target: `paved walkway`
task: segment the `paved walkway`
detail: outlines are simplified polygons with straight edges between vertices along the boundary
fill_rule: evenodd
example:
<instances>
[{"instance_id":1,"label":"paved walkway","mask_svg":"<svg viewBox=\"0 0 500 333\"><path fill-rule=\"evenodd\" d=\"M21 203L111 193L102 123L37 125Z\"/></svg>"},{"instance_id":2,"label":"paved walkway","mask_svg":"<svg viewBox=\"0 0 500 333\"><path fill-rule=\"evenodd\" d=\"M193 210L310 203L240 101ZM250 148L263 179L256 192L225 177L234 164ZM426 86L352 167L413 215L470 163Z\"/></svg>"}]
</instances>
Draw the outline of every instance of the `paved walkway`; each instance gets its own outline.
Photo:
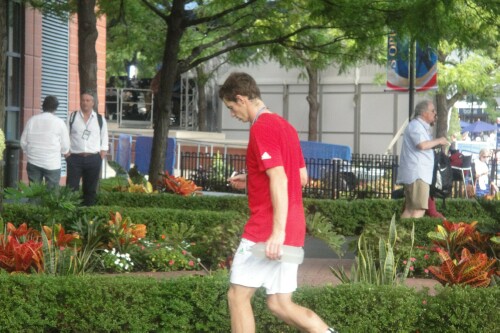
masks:
<instances>
[{"instance_id":1,"label":"paved walkway","mask_svg":"<svg viewBox=\"0 0 500 333\"><path fill-rule=\"evenodd\" d=\"M312 286L331 285L335 286L341 283L333 274L330 269L330 267L335 267L337 268L343 266L346 271L349 272L351 266L355 261L351 259L335 259L313 258L305 258L303 264L299 266L298 279L298 286ZM415 288L419 290L423 288L428 288L432 294L435 290L435 288L440 283L433 279L409 278L405 281L405 285Z\"/></svg>"}]
</instances>

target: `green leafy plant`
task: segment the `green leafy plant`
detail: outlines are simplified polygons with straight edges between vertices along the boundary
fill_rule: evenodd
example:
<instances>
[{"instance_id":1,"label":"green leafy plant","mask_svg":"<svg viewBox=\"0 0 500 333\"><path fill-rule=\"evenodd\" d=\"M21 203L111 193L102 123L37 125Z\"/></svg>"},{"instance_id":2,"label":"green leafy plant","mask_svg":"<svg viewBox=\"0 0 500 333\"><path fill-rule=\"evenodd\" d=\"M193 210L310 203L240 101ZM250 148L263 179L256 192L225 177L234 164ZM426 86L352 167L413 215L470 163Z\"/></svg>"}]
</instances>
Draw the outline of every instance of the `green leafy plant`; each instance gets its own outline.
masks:
<instances>
[{"instance_id":1,"label":"green leafy plant","mask_svg":"<svg viewBox=\"0 0 500 333\"><path fill-rule=\"evenodd\" d=\"M207 266L211 268L228 268L231 264L233 255L236 250L239 243L239 239L242 229L242 225L236 223L229 225L216 225L210 228L205 229L203 233L197 233L196 237L200 240L193 246L192 251L195 256L204 258L204 262L207 262Z\"/></svg>"},{"instance_id":2,"label":"green leafy plant","mask_svg":"<svg viewBox=\"0 0 500 333\"><path fill-rule=\"evenodd\" d=\"M98 267L99 259L96 252L105 246L104 242L106 233L107 231L103 220L99 219L90 219L85 216L75 221L71 226L71 229L75 231L80 235L82 242L74 258L74 266L75 264L74 273L77 274L81 274L94 271Z\"/></svg>"},{"instance_id":3,"label":"green leafy plant","mask_svg":"<svg viewBox=\"0 0 500 333\"><path fill-rule=\"evenodd\" d=\"M41 233L43 258L44 274L62 275L75 274L76 268L75 259L77 255L78 249L81 245L81 239L77 233L66 233L61 224L54 224L52 227L42 226L43 232Z\"/></svg>"},{"instance_id":4,"label":"green leafy plant","mask_svg":"<svg viewBox=\"0 0 500 333\"><path fill-rule=\"evenodd\" d=\"M183 242L182 244L174 245L173 246L164 241L158 241L154 242L144 242L147 252L146 265L148 271L163 271L196 270L200 270L200 259L195 257L187 250L190 246L190 244Z\"/></svg>"},{"instance_id":5,"label":"green leafy plant","mask_svg":"<svg viewBox=\"0 0 500 333\"><path fill-rule=\"evenodd\" d=\"M59 187L52 189L47 188L46 184L36 183L32 183L28 185L21 182L19 182L17 188L5 188L5 198L14 202L21 202L25 199L29 199L30 202L36 204L46 207L55 213L60 212L67 214L75 211L78 206L80 205L81 201L79 193L73 191L66 187Z\"/></svg>"},{"instance_id":6,"label":"green leafy plant","mask_svg":"<svg viewBox=\"0 0 500 333\"><path fill-rule=\"evenodd\" d=\"M132 271L134 267L134 263L128 253L121 253L117 251L114 248L111 250L104 249L100 256L101 263L106 271L113 273L121 273L128 272Z\"/></svg>"},{"instance_id":7,"label":"green leafy plant","mask_svg":"<svg viewBox=\"0 0 500 333\"><path fill-rule=\"evenodd\" d=\"M356 283L360 282L378 285L391 285L402 284L408 276L411 265L411 251L406 263L402 272L399 271L398 259L394 256L394 247L396 243L397 234L395 220L395 215L393 215L389 228L389 233L387 239L378 238L378 250L375 245L368 241L364 234L361 234L358 240L358 252L355 261L357 262L351 268L350 274L346 273L343 267L338 269L330 267L333 274L343 283ZM413 249L414 237L414 224L411 234L411 246Z\"/></svg>"},{"instance_id":8,"label":"green leafy plant","mask_svg":"<svg viewBox=\"0 0 500 333\"><path fill-rule=\"evenodd\" d=\"M322 240L340 257L344 254L342 248L345 241L345 237L336 233L333 229L332 223L329 219L319 212L315 212L314 214L308 214L306 220L306 224L307 230L312 236Z\"/></svg>"}]
</instances>

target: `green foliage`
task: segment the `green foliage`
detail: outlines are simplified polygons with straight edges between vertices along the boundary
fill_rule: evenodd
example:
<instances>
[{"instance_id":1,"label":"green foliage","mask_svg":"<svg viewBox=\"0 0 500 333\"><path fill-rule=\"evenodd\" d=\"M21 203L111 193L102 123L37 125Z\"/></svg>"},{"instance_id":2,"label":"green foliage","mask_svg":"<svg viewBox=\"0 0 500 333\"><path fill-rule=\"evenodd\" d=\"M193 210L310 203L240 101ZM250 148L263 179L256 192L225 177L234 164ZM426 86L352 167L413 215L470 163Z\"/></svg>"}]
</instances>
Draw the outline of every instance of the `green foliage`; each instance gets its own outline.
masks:
<instances>
[{"instance_id":1,"label":"green foliage","mask_svg":"<svg viewBox=\"0 0 500 333\"><path fill-rule=\"evenodd\" d=\"M64 216L73 213L80 204L81 202L79 193L73 191L66 187L59 187L52 189L47 188L46 184L32 183L29 186L19 181L18 188L4 188L5 199L18 203L27 201L33 204L48 208L56 221L59 216Z\"/></svg>"},{"instance_id":2,"label":"green foliage","mask_svg":"<svg viewBox=\"0 0 500 333\"><path fill-rule=\"evenodd\" d=\"M374 243L369 241L363 232L358 239L358 248L355 266L352 266L350 274L347 274L342 267L338 269L330 267L332 272L342 283L366 283L378 285L394 285L403 283L408 275L411 264L411 253L402 272L399 271L398 261L395 257L394 252L397 236L395 217L394 215L390 224L388 236L385 240L381 238L378 239L378 248L377 250ZM414 226L411 235L411 249L413 248L414 234Z\"/></svg>"},{"instance_id":3,"label":"green foliage","mask_svg":"<svg viewBox=\"0 0 500 333\"><path fill-rule=\"evenodd\" d=\"M105 193L101 192L98 197L97 205L108 206L139 207L162 208L170 208L188 210L232 211L248 214L248 210L247 197L231 195L223 196L214 196L204 195L191 197L187 197L166 193L159 195L150 195L130 193L121 192Z\"/></svg>"},{"instance_id":4,"label":"green foliage","mask_svg":"<svg viewBox=\"0 0 500 333\"><path fill-rule=\"evenodd\" d=\"M66 275L73 274L75 271L74 258L77 252L76 246L58 246L53 240L53 238L50 242L46 235L43 231L41 234L42 242L42 246L44 270L44 274L62 275Z\"/></svg>"},{"instance_id":5,"label":"green foliage","mask_svg":"<svg viewBox=\"0 0 500 333\"><path fill-rule=\"evenodd\" d=\"M103 221L106 220L97 218L89 219L85 215L75 221L68 222L70 225L71 230L78 232L82 240L82 244L81 247L74 258L75 266L75 274L81 274L94 271L98 267L99 259L96 255L96 251L103 246L103 242L106 232Z\"/></svg>"},{"instance_id":6,"label":"green foliage","mask_svg":"<svg viewBox=\"0 0 500 333\"><path fill-rule=\"evenodd\" d=\"M132 271L134 267L134 263L131 258L129 253L120 253L114 248L111 250L104 249L100 255L100 260L103 267L105 271L113 273L121 273L128 272Z\"/></svg>"},{"instance_id":7,"label":"green foliage","mask_svg":"<svg viewBox=\"0 0 500 333\"><path fill-rule=\"evenodd\" d=\"M342 246L345 241L345 237L339 235L334 231L332 229L332 225L331 221L320 213L318 212L312 214L308 214L306 218L306 225L308 233L317 238L323 240L340 258L343 254Z\"/></svg>"},{"instance_id":8,"label":"green foliage","mask_svg":"<svg viewBox=\"0 0 500 333\"><path fill-rule=\"evenodd\" d=\"M230 332L230 323L226 297L228 282L227 275L187 277L172 279L156 279L134 276L102 276L94 275L63 277L37 276L12 276L0 273L0 308L0 327L7 332L87 331L92 332ZM341 332L351 333L364 332L438 332L451 333L468 332L472 333L495 332L500 325L500 318L497 314L500 300L500 288L479 289L465 288L441 288L432 296L425 291L417 291L411 288L356 284L333 287L299 288L294 294L294 301L303 306L310 308ZM257 332L296 332L271 315L266 305L266 296L264 290L258 290L253 300Z\"/></svg>"},{"instance_id":9,"label":"green foliage","mask_svg":"<svg viewBox=\"0 0 500 333\"><path fill-rule=\"evenodd\" d=\"M227 268L238 246L243 228L243 224L218 224L197 234L196 241L192 251L194 255L203 258L203 262L207 263L208 267L219 268Z\"/></svg>"}]
</instances>

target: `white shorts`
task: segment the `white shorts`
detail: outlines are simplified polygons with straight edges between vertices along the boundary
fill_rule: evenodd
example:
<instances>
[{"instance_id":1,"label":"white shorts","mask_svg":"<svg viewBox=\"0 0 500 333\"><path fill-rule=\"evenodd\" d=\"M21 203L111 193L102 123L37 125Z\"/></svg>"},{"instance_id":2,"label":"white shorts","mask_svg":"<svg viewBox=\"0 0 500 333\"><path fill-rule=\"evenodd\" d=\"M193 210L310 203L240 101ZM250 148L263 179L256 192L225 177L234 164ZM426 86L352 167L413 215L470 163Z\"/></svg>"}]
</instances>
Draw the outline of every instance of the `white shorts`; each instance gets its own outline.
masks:
<instances>
[{"instance_id":1,"label":"white shorts","mask_svg":"<svg viewBox=\"0 0 500 333\"><path fill-rule=\"evenodd\" d=\"M297 280L298 264L288 263L272 260L265 258L259 258L252 255L251 248L255 243L246 239L242 239L238 248L234 256L233 262L231 267L230 282L237 285L253 288L265 287L267 295L280 293L285 294L294 292L297 287Z\"/></svg>"}]
</instances>

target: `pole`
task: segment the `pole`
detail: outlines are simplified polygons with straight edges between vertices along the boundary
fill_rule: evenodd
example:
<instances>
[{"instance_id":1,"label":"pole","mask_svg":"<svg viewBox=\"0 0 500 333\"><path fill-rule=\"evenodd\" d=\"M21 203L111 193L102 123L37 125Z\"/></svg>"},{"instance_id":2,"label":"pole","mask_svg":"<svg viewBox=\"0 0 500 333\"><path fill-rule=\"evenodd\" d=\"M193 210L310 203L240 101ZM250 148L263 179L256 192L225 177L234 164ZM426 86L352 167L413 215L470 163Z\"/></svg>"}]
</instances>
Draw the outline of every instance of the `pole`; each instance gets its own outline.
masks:
<instances>
[{"instance_id":1,"label":"pole","mask_svg":"<svg viewBox=\"0 0 500 333\"><path fill-rule=\"evenodd\" d=\"M409 119L410 121L412 116L414 105L415 82L415 57L416 43L412 38L410 42L409 59Z\"/></svg>"}]
</instances>

